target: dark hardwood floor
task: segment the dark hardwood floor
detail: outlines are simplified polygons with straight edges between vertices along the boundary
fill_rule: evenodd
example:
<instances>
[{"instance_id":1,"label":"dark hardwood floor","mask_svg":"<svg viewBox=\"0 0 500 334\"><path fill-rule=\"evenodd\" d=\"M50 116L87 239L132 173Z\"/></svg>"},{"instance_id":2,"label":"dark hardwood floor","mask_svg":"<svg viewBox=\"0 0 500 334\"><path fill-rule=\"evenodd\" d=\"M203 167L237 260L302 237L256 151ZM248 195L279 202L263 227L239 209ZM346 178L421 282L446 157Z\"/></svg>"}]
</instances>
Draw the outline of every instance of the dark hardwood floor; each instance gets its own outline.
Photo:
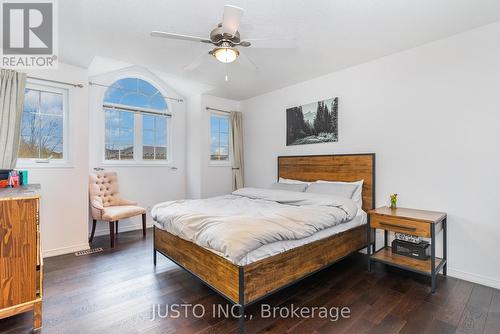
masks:
<instances>
[{"instance_id":1,"label":"dark hardwood floor","mask_svg":"<svg viewBox=\"0 0 500 334\"><path fill-rule=\"evenodd\" d=\"M115 250L108 250L108 237L97 237L93 246L106 248L104 252L86 256L67 255L45 259L45 280L42 333L231 333L237 330L237 319L212 316L212 304L228 305L225 300L184 271L160 255L157 268L153 267L151 229L146 240L139 231L119 234ZM487 287L452 278L439 278L437 292L431 295L427 278L375 264L373 273L366 272L366 262L363 254L356 254L313 276L268 298L262 302L275 306L303 306L350 307L351 318L334 321L318 317L305 319L297 318L261 318L261 304L250 306L247 313L253 318L246 322L246 333L466 333L500 333L500 291ZM177 304L203 304L206 310L205 317L197 318L191 313L184 317L151 320L153 305L162 304L161 313L165 314L165 304ZM22 315L0 320L0 333L29 333L32 322L31 312Z\"/></svg>"}]
</instances>

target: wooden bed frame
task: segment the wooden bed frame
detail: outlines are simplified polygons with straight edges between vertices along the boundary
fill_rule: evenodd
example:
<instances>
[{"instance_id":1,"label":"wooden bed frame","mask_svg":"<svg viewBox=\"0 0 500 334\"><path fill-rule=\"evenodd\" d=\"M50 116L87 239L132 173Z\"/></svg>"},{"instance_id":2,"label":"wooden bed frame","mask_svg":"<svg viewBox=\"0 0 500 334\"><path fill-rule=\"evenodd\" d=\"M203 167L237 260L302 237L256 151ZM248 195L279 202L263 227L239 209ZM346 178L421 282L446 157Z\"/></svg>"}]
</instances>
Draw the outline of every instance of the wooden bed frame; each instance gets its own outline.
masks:
<instances>
[{"instance_id":1,"label":"wooden bed frame","mask_svg":"<svg viewBox=\"0 0 500 334\"><path fill-rule=\"evenodd\" d=\"M367 229L365 225L334 235L243 266L239 266L220 256L200 246L180 238L154 226L154 264L156 265L157 252L162 254L192 274L232 303L240 305L240 315L239 319L240 331L244 331L244 308L290 285L331 265L349 255L367 246ZM375 154L339 154L341 155L278 156L278 177L307 181L325 180L330 181L353 181L364 180L362 194L364 212L373 209L375 204Z\"/></svg>"}]
</instances>

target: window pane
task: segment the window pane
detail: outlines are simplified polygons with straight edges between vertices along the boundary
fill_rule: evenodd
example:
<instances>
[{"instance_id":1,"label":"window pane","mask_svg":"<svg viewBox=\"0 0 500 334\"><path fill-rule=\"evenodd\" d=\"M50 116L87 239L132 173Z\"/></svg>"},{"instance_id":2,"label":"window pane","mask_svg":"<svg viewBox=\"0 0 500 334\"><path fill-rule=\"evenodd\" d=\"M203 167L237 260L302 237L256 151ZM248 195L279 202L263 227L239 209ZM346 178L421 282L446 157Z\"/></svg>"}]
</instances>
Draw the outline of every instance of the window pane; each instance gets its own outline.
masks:
<instances>
[{"instance_id":1,"label":"window pane","mask_svg":"<svg viewBox=\"0 0 500 334\"><path fill-rule=\"evenodd\" d=\"M119 141L127 145L133 146L133 129L127 129L123 128L125 129L120 129L120 134Z\"/></svg>"},{"instance_id":2,"label":"window pane","mask_svg":"<svg viewBox=\"0 0 500 334\"><path fill-rule=\"evenodd\" d=\"M120 151L120 159L123 160L132 160L133 158L133 144L131 143L122 143L119 145Z\"/></svg>"},{"instance_id":3,"label":"window pane","mask_svg":"<svg viewBox=\"0 0 500 334\"><path fill-rule=\"evenodd\" d=\"M219 122L220 130L218 130L222 133L226 133L226 135L229 131L229 119L227 118L220 118L220 124Z\"/></svg>"},{"instance_id":4,"label":"window pane","mask_svg":"<svg viewBox=\"0 0 500 334\"><path fill-rule=\"evenodd\" d=\"M154 150L155 150L154 146L150 145L143 145L143 159L146 160L153 160L155 159L155 155Z\"/></svg>"},{"instance_id":5,"label":"window pane","mask_svg":"<svg viewBox=\"0 0 500 334\"><path fill-rule=\"evenodd\" d=\"M143 115L143 129L146 130L154 130L154 117L156 116L150 115Z\"/></svg>"},{"instance_id":6,"label":"window pane","mask_svg":"<svg viewBox=\"0 0 500 334\"><path fill-rule=\"evenodd\" d=\"M42 114L39 118L40 126L40 136L50 137L54 136L55 137L63 137L63 118L60 116L51 116Z\"/></svg>"},{"instance_id":7,"label":"window pane","mask_svg":"<svg viewBox=\"0 0 500 334\"><path fill-rule=\"evenodd\" d=\"M26 89L25 91L24 104L24 111L27 112L38 112L39 101L40 93L39 91L30 89Z\"/></svg>"},{"instance_id":8,"label":"window pane","mask_svg":"<svg viewBox=\"0 0 500 334\"><path fill-rule=\"evenodd\" d=\"M219 145L222 146L228 147L229 145L229 135L226 133L220 133L219 138Z\"/></svg>"},{"instance_id":9,"label":"window pane","mask_svg":"<svg viewBox=\"0 0 500 334\"><path fill-rule=\"evenodd\" d=\"M229 158L229 152L228 147L220 146L218 150L218 160L228 160Z\"/></svg>"},{"instance_id":10,"label":"window pane","mask_svg":"<svg viewBox=\"0 0 500 334\"><path fill-rule=\"evenodd\" d=\"M155 150L155 156L156 160L166 160L167 158L167 148L165 147L156 147Z\"/></svg>"},{"instance_id":11,"label":"window pane","mask_svg":"<svg viewBox=\"0 0 500 334\"><path fill-rule=\"evenodd\" d=\"M134 114L131 112L120 111L111 109L105 109L105 160L129 160L133 159L134 127Z\"/></svg>"},{"instance_id":12,"label":"window pane","mask_svg":"<svg viewBox=\"0 0 500 334\"><path fill-rule=\"evenodd\" d=\"M38 143L33 136L23 136L22 135L20 145L19 152L18 154L19 158L39 158L39 147Z\"/></svg>"},{"instance_id":13,"label":"window pane","mask_svg":"<svg viewBox=\"0 0 500 334\"><path fill-rule=\"evenodd\" d=\"M155 86L141 79L133 78L126 78L117 81L107 90L104 101L106 103L113 103L145 108L149 108L162 111L167 111L167 105L162 95Z\"/></svg>"},{"instance_id":14,"label":"window pane","mask_svg":"<svg viewBox=\"0 0 500 334\"><path fill-rule=\"evenodd\" d=\"M119 154L118 145L117 145L113 143L107 143L105 147L105 159L108 160L119 160Z\"/></svg>"},{"instance_id":15,"label":"window pane","mask_svg":"<svg viewBox=\"0 0 500 334\"><path fill-rule=\"evenodd\" d=\"M149 104L149 99L147 96L140 94L127 92L122 99L123 100L119 103L128 106L132 106L144 108L151 108Z\"/></svg>"},{"instance_id":16,"label":"window pane","mask_svg":"<svg viewBox=\"0 0 500 334\"><path fill-rule=\"evenodd\" d=\"M167 136L166 129L162 130L164 131L158 131L156 132L155 143L156 146L167 146Z\"/></svg>"},{"instance_id":17,"label":"window pane","mask_svg":"<svg viewBox=\"0 0 500 334\"><path fill-rule=\"evenodd\" d=\"M39 128L39 119L38 115L37 115L33 113L24 111L22 115L21 131L21 135L29 137L36 135L37 132Z\"/></svg>"},{"instance_id":18,"label":"window pane","mask_svg":"<svg viewBox=\"0 0 500 334\"><path fill-rule=\"evenodd\" d=\"M47 159L45 158L57 159L61 159L63 150L63 137L46 136L42 136L40 140L40 158Z\"/></svg>"},{"instance_id":19,"label":"window pane","mask_svg":"<svg viewBox=\"0 0 500 334\"><path fill-rule=\"evenodd\" d=\"M64 127L64 118L63 93L58 93L27 88L25 91L25 96L24 105L21 122L21 138L19 152L19 157L35 159L44 158L63 159L63 151L64 145L63 141Z\"/></svg>"},{"instance_id":20,"label":"window pane","mask_svg":"<svg viewBox=\"0 0 500 334\"><path fill-rule=\"evenodd\" d=\"M211 121L210 119L211 125L211 133L214 134L218 133L219 131L219 118L215 116L211 116Z\"/></svg>"},{"instance_id":21,"label":"window pane","mask_svg":"<svg viewBox=\"0 0 500 334\"><path fill-rule=\"evenodd\" d=\"M158 132L165 132L166 130L166 124L167 118L163 116L155 116L155 130Z\"/></svg>"},{"instance_id":22,"label":"window pane","mask_svg":"<svg viewBox=\"0 0 500 334\"><path fill-rule=\"evenodd\" d=\"M154 131L146 130L144 130L143 133L143 145L146 146L154 146L155 144L154 135L155 135Z\"/></svg>"},{"instance_id":23,"label":"window pane","mask_svg":"<svg viewBox=\"0 0 500 334\"><path fill-rule=\"evenodd\" d=\"M167 110L167 105L165 100L161 94L159 93L150 98L150 104L152 109L160 110L165 111Z\"/></svg>"},{"instance_id":24,"label":"window pane","mask_svg":"<svg viewBox=\"0 0 500 334\"><path fill-rule=\"evenodd\" d=\"M63 95L61 94L49 92L41 92L40 99L40 112L43 114L53 114L63 116Z\"/></svg>"},{"instance_id":25,"label":"window pane","mask_svg":"<svg viewBox=\"0 0 500 334\"><path fill-rule=\"evenodd\" d=\"M120 115L120 128L133 129L134 123L134 114L131 112L124 112L120 111L118 112Z\"/></svg>"}]
</instances>

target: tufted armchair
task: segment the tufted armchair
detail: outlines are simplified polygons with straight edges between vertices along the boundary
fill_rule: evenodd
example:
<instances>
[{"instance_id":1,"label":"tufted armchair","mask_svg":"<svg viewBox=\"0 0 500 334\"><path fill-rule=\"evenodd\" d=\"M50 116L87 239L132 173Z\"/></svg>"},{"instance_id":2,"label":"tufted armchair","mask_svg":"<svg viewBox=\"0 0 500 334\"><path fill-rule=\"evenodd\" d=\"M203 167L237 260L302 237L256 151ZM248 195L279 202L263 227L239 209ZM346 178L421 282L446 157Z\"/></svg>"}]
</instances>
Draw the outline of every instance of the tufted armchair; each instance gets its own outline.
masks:
<instances>
[{"instance_id":1,"label":"tufted armchair","mask_svg":"<svg viewBox=\"0 0 500 334\"><path fill-rule=\"evenodd\" d=\"M112 249L114 246L114 242L118 229L118 220L128 218L142 214L143 237L146 235L146 210L139 206L138 207L136 202L124 199L119 194L117 173L113 172L99 172L97 173L91 173L89 179L89 186L90 206L93 223L91 234L89 240L91 243L94 236L97 220L109 222L110 236L110 242Z\"/></svg>"}]
</instances>

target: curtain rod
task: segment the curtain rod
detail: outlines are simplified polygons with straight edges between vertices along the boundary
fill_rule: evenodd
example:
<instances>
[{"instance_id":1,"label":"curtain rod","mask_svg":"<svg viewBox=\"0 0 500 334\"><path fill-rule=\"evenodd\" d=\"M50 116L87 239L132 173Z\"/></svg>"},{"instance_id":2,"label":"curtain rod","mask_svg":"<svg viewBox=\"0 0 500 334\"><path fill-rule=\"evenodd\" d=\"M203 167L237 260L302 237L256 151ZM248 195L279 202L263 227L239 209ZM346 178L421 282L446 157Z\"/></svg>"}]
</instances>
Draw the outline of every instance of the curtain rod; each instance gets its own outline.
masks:
<instances>
[{"instance_id":1,"label":"curtain rod","mask_svg":"<svg viewBox=\"0 0 500 334\"><path fill-rule=\"evenodd\" d=\"M164 113L165 112L159 112L155 110L137 107L128 107L128 106L109 103L108 103L103 104L103 108L109 109L120 110L132 112L137 113L142 113L156 115L161 116L170 117L173 115L172 114L168 112Z\"/></svg>"},{"instance_id":2,"label":"curtain rod","mask_svg":"<svg viewBox=\"0 0 500 334\"><path fill-rule=\"evenodd\" d=\"M206 111L207 110L217 111L230 114L232 112L224 110L210 107L206 107Z\"/></svg>"},{"instance_id":3,"label":"curtain rod","mask_svg":"<svg viewBox=\"0 0 500 334\"><path fill-rule=\"evenodd\" d=\"M54 80L46 79L37 77L27 76L28 79L31 79L43 81L60 84L72 86L76 88L82 88L85 86L82 84L78 84L66 82Z\"/></svg>"},{"instance_id":4,"label":"curtain rod","mask_svg":"<svg viewBox=\"0 0 500 334\"><path fill-rule=\"evenodd\" d=\"M180 103L185 101L182 99L165 96L164 96L160 94L161 97L165 99L173 100ZM89 81L89 85L91 85L108 88L113 87L113 86L106 85L93 82ZM127 91L129 90L121 89Z\"/></svg>"}]
</instances>

